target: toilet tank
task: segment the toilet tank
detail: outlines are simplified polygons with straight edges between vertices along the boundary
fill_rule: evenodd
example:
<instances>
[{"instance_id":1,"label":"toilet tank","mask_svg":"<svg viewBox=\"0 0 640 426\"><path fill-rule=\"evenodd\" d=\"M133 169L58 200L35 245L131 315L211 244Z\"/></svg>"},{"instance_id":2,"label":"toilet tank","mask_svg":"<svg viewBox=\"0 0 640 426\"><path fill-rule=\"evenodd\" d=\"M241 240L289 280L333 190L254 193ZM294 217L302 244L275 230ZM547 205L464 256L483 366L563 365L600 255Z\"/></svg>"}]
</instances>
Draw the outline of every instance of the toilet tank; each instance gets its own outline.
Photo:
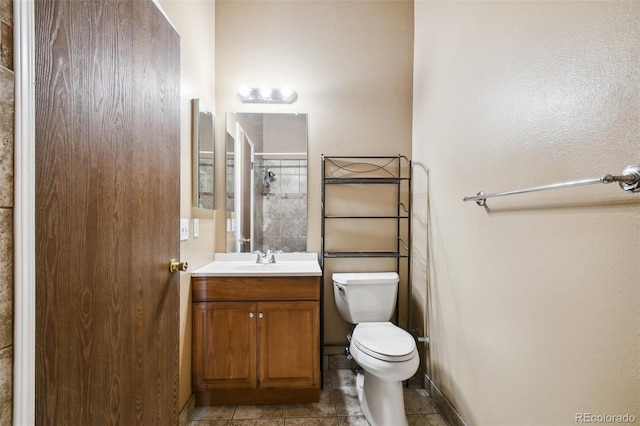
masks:
<instances>
[{"instance_id":1,"label":"toilet tank","mask_svg":"<svg viewBox=\"0 0 640 426\"><path fill-rule=\"evenodd\" d=\"M390 320L395 309L399 277L396 272L380 272L376 273L334 273L332 277L333 281L335 302L341 317L349 323L356 324L363 322L385 322Z\"/></svg>"}]
</instances>

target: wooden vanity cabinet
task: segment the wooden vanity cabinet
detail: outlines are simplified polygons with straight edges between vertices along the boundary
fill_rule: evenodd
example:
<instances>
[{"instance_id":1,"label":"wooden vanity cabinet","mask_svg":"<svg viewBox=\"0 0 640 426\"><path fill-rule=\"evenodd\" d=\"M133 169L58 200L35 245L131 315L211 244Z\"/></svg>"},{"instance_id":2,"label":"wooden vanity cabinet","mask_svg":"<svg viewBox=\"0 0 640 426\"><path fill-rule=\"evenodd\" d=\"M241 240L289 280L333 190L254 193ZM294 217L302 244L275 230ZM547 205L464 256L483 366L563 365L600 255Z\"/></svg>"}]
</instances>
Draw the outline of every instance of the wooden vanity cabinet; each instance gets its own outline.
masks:
<instances>
[{"instance_id":1,"label":"wooden vanity cabinet","mask_svg":"<svg viewBox=\"0 0 640 426\"><path fill-rule=\"evenodd\" d=\"M315 402L319 401L320 378L319 349L319 315L320 281L319 277L193 277L193 361L192 366L194 391L197 405L212 405Z\"/></svg>"}]
</instances>

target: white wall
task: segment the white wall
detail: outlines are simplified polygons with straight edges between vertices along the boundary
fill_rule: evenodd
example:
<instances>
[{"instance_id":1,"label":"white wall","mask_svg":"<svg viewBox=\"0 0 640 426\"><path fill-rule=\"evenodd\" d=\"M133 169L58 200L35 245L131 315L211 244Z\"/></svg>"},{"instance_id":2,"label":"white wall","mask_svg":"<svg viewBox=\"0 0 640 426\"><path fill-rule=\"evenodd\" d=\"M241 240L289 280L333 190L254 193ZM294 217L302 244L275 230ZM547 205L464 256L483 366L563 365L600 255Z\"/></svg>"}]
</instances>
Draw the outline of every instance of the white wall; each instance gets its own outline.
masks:
<instances>
[{"instance_id":1,"label":"white wall","mask_svg":"<svg viewBox=\"0 0 640 426\"><path fill-rule=\"evenodd\" d=\"M633 414L640 422L640 194L627 194L614 184L560 190L488 200L486 209L461 199L479 191L494 192L621 172L626 165L640 162L640 3L631 1L605 2L448 2L415 1L414 105L412 150L415 168L414 274L417 311L429 311L424 324L432 338L428 368L429 375L471 425L576 424L576 413Z\"/></svg>"}]
</instances>

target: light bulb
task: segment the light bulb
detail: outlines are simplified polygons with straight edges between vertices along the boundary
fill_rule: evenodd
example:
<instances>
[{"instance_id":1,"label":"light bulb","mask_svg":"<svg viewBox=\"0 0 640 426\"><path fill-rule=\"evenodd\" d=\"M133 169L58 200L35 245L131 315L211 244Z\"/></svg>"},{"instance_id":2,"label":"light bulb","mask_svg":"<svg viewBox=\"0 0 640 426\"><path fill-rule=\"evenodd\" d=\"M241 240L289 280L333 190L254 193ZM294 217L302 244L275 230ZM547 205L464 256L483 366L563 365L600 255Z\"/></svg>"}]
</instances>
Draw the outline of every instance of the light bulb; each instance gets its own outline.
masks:
<instances>
[{"instance_id":1,"label":"light bulb","mask_svg":"<svg viewBox=\"0 0 640 426\"><path fill-rule=\"evenodd\" d=\"M259 91L260 95L262 99L271 99L272 89L268 87L261 87Z\"/></svg>"},{"instance_id":2,"label":"light bulb","mask_svg":"<svg viewBox=\"0 0 640 426\"><path fill-rule=\"evenodd\" d=\"M243 98L247 98L250 96L251 90L248 85L241 85L238 90L238 94Z\"/></svg>"}]
</instances>

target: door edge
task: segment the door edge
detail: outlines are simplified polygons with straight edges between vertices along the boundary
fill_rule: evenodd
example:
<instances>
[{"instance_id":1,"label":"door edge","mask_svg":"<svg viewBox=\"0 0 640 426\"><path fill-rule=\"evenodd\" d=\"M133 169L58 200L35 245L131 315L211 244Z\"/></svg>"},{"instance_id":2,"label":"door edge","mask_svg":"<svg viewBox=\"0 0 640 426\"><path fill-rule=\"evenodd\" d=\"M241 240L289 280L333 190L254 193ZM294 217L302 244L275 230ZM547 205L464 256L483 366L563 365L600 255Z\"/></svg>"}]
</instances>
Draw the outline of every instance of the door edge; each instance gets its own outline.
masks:
<instances>
[{"instance_id":1,"label":"door edge","mask_svg":"<svg viewBox=\"0 0 640 426\"><path fill-rule=\"evenodd\" d=\"M15 0L13 4L14 12L15 97L14 148L14 317L13 394L13 426L35 424L35 238L35 20L34 1Z\"/></svg>"}]
</instances>

